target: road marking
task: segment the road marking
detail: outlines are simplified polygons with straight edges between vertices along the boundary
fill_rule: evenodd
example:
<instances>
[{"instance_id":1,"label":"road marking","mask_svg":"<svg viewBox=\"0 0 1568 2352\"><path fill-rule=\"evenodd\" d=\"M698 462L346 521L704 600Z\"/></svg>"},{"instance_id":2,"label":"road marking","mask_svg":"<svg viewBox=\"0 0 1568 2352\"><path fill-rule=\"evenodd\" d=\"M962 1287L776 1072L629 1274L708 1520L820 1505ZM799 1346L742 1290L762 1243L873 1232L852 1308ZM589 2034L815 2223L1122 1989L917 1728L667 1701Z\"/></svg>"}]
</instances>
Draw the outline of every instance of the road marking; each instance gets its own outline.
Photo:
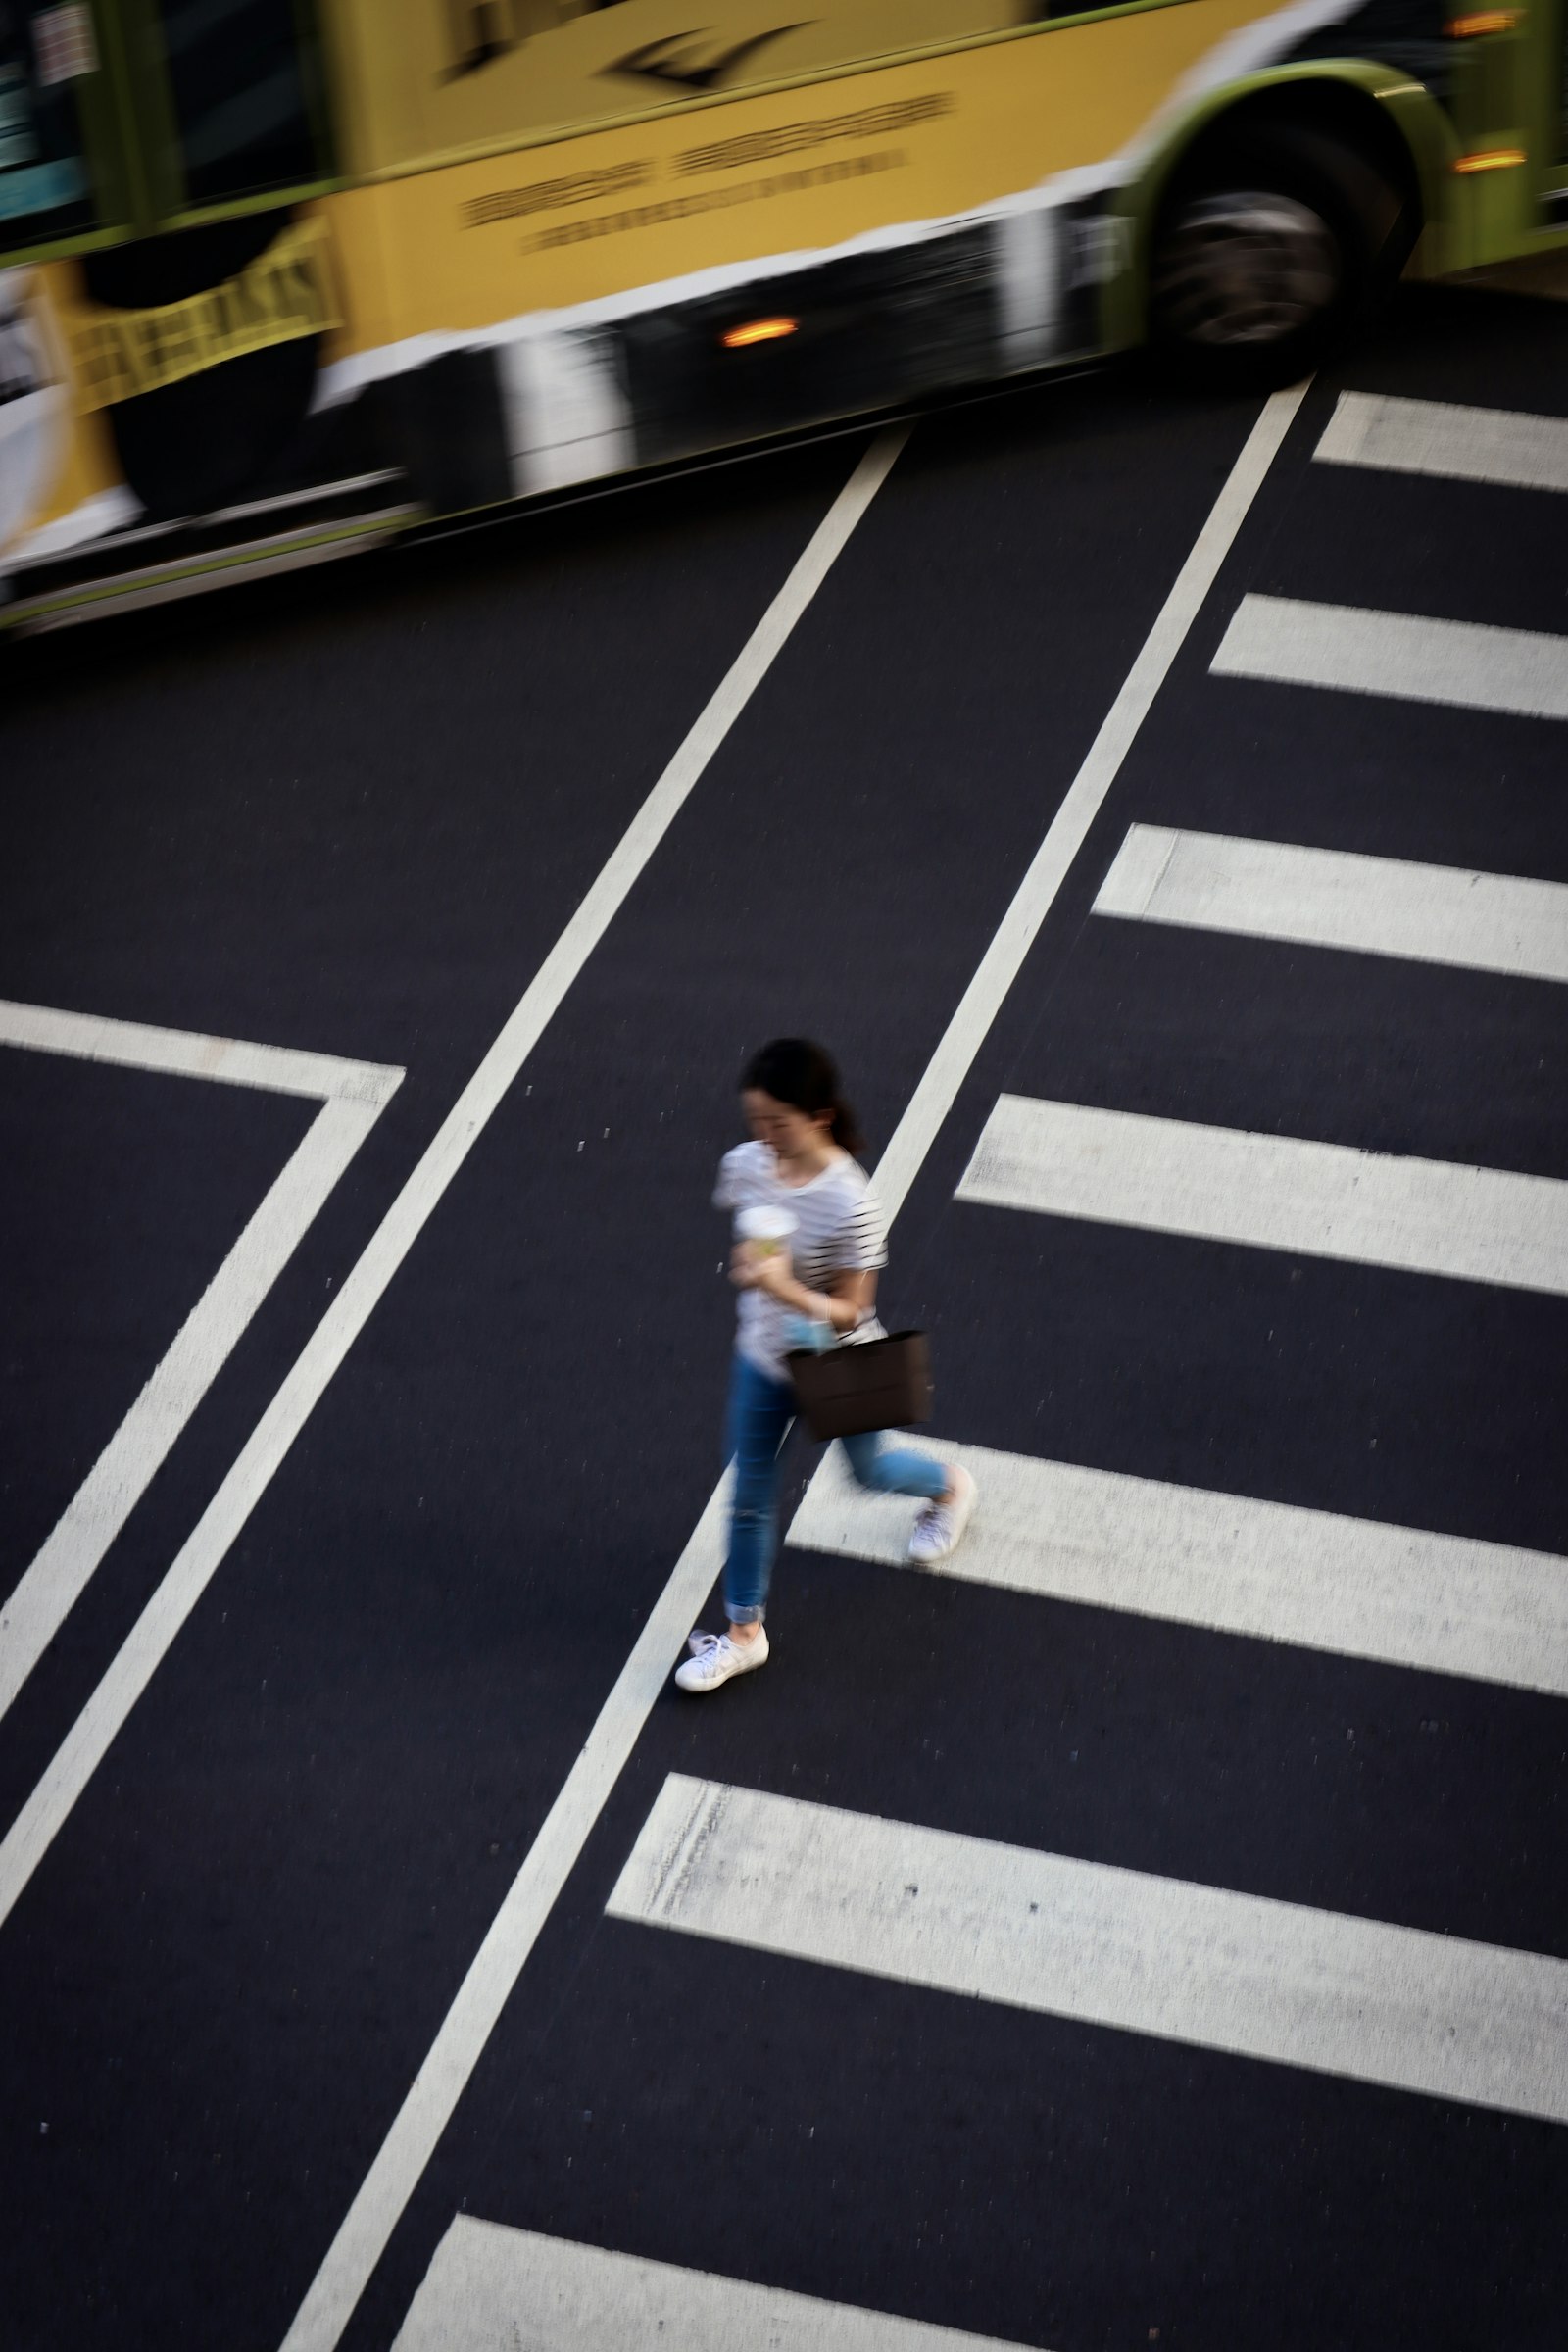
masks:
<instances>
[{"instance_id":1,"label":"road marking","mask_svg":"<svg viewBox=\"0 0 1568 2352\"><path fill-rule=\"evenodd\" d=\"M1568 637L1357 608L1249 594L1242 601L1210 664L1214 673L1544 717L1568 718Z\"/></svg>"},{"instance_id":2,"label":"road marking","mask_svg":"<svg viewBox=\"0 0 1568 2352\"><path fill-rule=\"evenodd\" d=\"M956 1197L968 1201L1560 1295L1568 1294L1568 1183L1507 1171L1369 1152L1312 1141L1004 1094L989 1118Z\"/></svg>"},{"instance_id":3,"label":"road marking","mask_svg":"<svg viewBox=\"0 0 1568 2352\"><path fill-rule=\"evenodd\" d=\"M168 1029L0 1000L0 1044L160 1074L192 1077L327 1102L356 1102L379 1111L390 1099L405 1075L401 1068L220 1037Z\"/></svg>"},{"instance_id":4,"label":"road marking","mask_svg":"<svg viewBox=\"0 0 1568 2352\"><path fill-rule=\"evenodd\" d=\"M662 2263L460 2215L450 2224L394 2343L393 2352L518 2352L518 2347L549 2347L549 2352L735 2352L742 2346L768 2352L1002 2352L1001 2341L906 2318Z\"/></svg>"},{"instance_id":5,"label":"road marking","mask_svg":"<svg viewBox=\"0 0 1568 2352\"><path fill-rule=\"evenodd\" d=\"M790 635L895 461L908 428L881 435L861 460L773 601L576 909L384 1217L0 1845L0 1925L4 1922L336 1372L537 1041L712 758Z\"/></svg>"},{"instance_id":6,"label":"road marking","mask_svg":"<svg viewBox=\"0 0 1568 2352\"><path fill-rule=\"evenodd\" d=\"M159 1073L319 1100L322 1106L256 1209L45 1543L0 1609L0 1717L4 1716L106 1554L304 1235L404 1077L400 1068L0 1001L0 1045Z\"/></svg>"},{"instance_id":7,"label":"road marking","mask_svg":"<svg viewBox=\"0 0 1568 2352\"><path fill-rule=\"evenodd\" d=\"M670 1774L606 1908L609 1916L1002 2004L1559 2123L1568 2122L1568 1963L1561 1960Z\"/></svg>"},{"instance_id":8,"label":"road marking","mask_svg":"<svg viewBox=\"0 0 1568 2352\"><path fill-rule=\"evenodd\" d=\"M1051 907L1228 554L1307 390L1305 382L1270 396L1038 850L875 1170L878 1195L890 1222L912 1183Z\"/></svg>"},{"instance_id":9,"label":"road marking","mask_svg":"<svg viewBox=\"0 0 1568 2352\"><path fill-rule=\"evenodd\" d=\"M721 1566L728 1480L714 1490L483 1942L288 2332L282 2352L333 2351L483 2051L507 1998L608 1800ZM1162 608L877 1166L877 1187L890 1224L902 1202L1211 585L1304 395L1304 384L1269 397Z\"/></svg>"},{"instance_id":10,"label":"road marking","mask_svg":"<svg viewBox=\"0 0 1568 2352\"><path fill-rule=\"evenodd\" d=\"M1130 828L1094 904L1098 914L1469 968L1554 982L1568 982L1568 885L1248 839L1137 824Z\"/></svg>"},{"instance_id":11,"label":"road marking","mask_svg":"<svg viewBox=\"0 0 1568 2352\"><path fill-rule=\"evenodd\" d=\"M942 1439L941 1457L970 1469L983 1499L960 1548L939 1568L943 1577L1355 1657L1568 1696L1568 1558L970 1446ZM787 1538L798 1547L906 1567L911 1514L906 1500L864 1493L829 1453L817 1468Z\"/></svg>"},{"instance_id":12,"label":"road marking","mask_svg":"<svg viewBox=\"0 0 1568 2352\"><path fill-rule=\"evenodd\" d=\"M1313 454L1320 462L1549 491L1568 492L1568 418L1508 411L1348 392L1341 393L1333 416Z\"/></svg>"}]
</instances>

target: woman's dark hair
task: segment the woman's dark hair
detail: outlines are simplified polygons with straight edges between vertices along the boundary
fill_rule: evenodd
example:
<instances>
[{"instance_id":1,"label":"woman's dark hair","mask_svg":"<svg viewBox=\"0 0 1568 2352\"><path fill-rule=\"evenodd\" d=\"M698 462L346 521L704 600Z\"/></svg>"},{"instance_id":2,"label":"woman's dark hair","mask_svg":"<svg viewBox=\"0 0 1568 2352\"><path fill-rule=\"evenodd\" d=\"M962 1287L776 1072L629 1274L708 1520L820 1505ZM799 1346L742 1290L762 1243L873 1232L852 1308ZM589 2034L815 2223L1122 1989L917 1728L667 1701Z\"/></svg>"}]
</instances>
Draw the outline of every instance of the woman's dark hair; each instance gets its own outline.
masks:
<instances>
[{"instance_id":1,"label":"woman's dark hair","mask_svg":"<svg viewBox=\"0 0 1568 2352\"><path fill-rule=\"evenodd\" d=\"M835 1143L855 1156L864 1150L864 1140L855 1113L845 1096L836 1063L821 1046L803 1039L778 1039L761 1048L747 1064L741 1082L743 1090L759 1090L813 1118L825 1112L830 1114L830 1132Z\"/></svg>"}]
</instances>

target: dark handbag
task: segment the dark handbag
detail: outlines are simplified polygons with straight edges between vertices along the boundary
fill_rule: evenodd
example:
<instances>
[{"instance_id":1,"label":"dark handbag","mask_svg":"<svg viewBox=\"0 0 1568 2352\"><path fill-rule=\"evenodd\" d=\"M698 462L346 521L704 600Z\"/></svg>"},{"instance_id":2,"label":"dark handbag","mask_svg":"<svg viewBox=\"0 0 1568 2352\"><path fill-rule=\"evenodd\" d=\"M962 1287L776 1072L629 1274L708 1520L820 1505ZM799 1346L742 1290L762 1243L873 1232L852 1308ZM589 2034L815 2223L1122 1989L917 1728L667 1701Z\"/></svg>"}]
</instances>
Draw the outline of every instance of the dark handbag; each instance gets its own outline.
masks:
<instances>
[{"instance_id":1,"label":"dark handbag","mask_svg":"<svg viewBox=\"0 0 1568 2352\"><path fill-rule=\"evenodd\" d=\"M822 1352L793 1351L786 1357L800 1411L814 1439L827 1441L929 1421L933 1407L928 1338L922 1331L906 1331L864 1343L838 1346Z\"/></svg>"}]
</instances>

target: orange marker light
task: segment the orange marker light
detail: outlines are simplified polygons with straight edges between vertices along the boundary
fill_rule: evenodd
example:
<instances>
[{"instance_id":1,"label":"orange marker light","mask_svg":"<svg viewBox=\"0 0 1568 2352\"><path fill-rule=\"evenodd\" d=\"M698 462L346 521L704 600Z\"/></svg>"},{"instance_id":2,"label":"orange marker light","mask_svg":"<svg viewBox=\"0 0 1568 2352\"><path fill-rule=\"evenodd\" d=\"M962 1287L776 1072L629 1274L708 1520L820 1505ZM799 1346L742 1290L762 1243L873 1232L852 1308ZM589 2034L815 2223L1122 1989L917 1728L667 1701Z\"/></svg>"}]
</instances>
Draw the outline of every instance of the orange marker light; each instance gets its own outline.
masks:
<instances>
[{"instance_id":1,"label":"orange marker light","mask_svg":"<svg viewBox=\"0 0 1568 2352\"><path fill-rule=\"evenodd\" d=\"M776 317L754 320L726 331L721 338L724 348L737 349L785 338L797 332L799 322L794 318Z\"/></svg>"},{"instance_id":2,"label":"orange marker light","mask_svg":"<svg viewBox=\"0 0 1568 2352\"><path fill-rule=\"evenodd\" d=\"M1527 160L1524 152L1516 147L1474 153L1457 158L1451 167L1456 173L1465 175L1524 166Z\"/></svg>"},{"instance_id":3,"label":"orange marker light","mask_svg":"<svg viewBox=\"0 0 1568 2352\"><path fill-rule=\"evenodd\" d=\"M1520 21L1521 12L1513 9L1489 9L1461 16L1449 22L1446 28L1448 37L1460 39L1479 37L1512 30Z\"/></svg>"}]
</instances>

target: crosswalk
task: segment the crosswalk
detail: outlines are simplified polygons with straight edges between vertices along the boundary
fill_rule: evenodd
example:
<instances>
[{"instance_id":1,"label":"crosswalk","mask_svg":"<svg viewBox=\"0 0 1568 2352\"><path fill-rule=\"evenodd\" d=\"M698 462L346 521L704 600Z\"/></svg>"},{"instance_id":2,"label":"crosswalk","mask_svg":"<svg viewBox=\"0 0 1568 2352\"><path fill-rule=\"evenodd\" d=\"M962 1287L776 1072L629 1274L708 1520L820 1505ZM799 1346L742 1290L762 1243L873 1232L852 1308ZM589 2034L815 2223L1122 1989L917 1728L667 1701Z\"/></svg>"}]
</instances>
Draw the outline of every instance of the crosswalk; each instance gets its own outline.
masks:
<instances>
[{"instance_id":1,"label":"crosswalk","mask_svg":"<svg viewBox=\"0 0 1568 2352\"><path fill-rule=\"evenodd\" d=\"M1067 1102L1001 1097L956 1191L959 1200L1563 1295L1568 1292L1568 1183L1501 1170L1471 1167Z\"/></svg>"},{"instance_id":2,"label":"crosswalk","mask_svg":"<svg viewBox=\"0 0 1568 2352\"><path fill-rule=\"evenodd\" d=\"M1129 830L1094 902L1095 914L1431 963L1558 983L1568 982L1568 884L1135 823Z\"/></svg>"},{"instance_id":3,"label":"crosswalk","mask_svg":"<svg viewBox=\"0 0 1568 2352\"><path fill-rule=\"evenodd\" d=\"M1350 392L1343 394L1314 453L1317 462L1531 489L1568 491L1568 432L1562 419L1461 405Z\"/></svg>"},{"instance_id":4,"label":"crosswalk","mask_svg":"<svg viewBox=\"0 0 1568 2352\"><path fill-rule=\"evenodd\" d=\"M1568 2123L1568 1962L1554 1954L1119 1865L861 1809L849 1789L832 1802L671 1770L642 1822L604 1910L623 1929L776 1958L1352 2083L1561 2126ZM1250 1641L1558 1700L1568 1697L1568 1559L1546 1551L961 1442L943 1444L980 1482L983 1507L944 1583L1192 1628L1216 1642ZM1355 1147L1315 1137L1008 1091L991 1102L955 1193L954 1250L973 1208L1170 1237L1554 1300L1568 1297L1568 1180ZM1292 984L1312 987L1311 956L1348 956L1558 989L1568 985L1568 888L1558 882L1309 843L1137 823L1126 828L1093 905L1097 942L1158 926L1310 952ZM458 2217L397 2339L402 2352L550 2341L564 2351L751 2342L828 2352L966 2351L1001 2340L929 2328L916 2320ZM1211 662L1212 675L1558 721L1568 717L1568 636L1250 593L1237 601ZM1568 490L1568 421L1347 392L1317 444L1314 462L1532 492ZM794 1548L903 1569L907 1508L855 1489L830 1457L816 1470L787 1537Z\"/></svg>"},{"instance_id":5,"label":"crosswalk","mask_svg":"<svg viewBox=\"0 0 1568 2352\"><path fill-rule=\"evenodd\" d=\"M1210 665L1217 674L1536 717L1568 718L1568 639L1554 634L1251 593L1242 600Z\"/></svg>"},{"instance_id":6,"label":"crosswalk","mask_svg":"<svg viewBox=\"0 0 1568 2352\"><path fill-rule=\"evenodd\" d=\"M1404 1667L1568 1696L1568 1559L1498 1544L945 1441L943 1454L969 1470L984 1494L984 1509L943 1573L964 1582ZM857 1487L829 1455L815 1474L789 1532L791 1544L803 1549L906 1568L907 1508Z\"/></svg>"},{"instance_id":7,"label":"crosswalk","mask_svg":"<svg viewBox=\"0 0 1568 2352\"><path fill-rule=\"evenodd\" d=\"M606 1908L609 1916L1007 2005L1544 2119L1568 2123L1568 1962L1033 1850L768 1793L669 1776Z\"/></svg>"},{"instance_id":8,"label":"crosswalk","mask_svg":"<svg viewBox=\"0 0 1568 2352\"><path fill-rule=\"evenodd\" d=\"M1006 2352L1002 2340L932 2326L915 2319L760 2285L752 2281L637 2258L526 2230L510 2229L460 2214L449 2228L393 2347L398 2352Z\"/></svg>"}]
</instances>

